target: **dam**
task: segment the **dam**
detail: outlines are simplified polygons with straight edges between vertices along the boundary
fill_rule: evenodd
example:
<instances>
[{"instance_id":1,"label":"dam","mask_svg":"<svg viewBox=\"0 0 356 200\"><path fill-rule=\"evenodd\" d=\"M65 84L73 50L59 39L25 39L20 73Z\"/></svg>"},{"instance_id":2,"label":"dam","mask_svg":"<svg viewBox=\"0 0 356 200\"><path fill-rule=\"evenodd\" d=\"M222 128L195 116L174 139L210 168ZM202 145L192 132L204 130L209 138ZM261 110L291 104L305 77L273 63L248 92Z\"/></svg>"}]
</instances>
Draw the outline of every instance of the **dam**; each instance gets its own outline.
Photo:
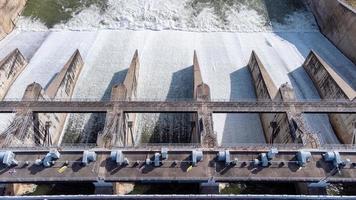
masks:
<instances>
[{"instance_id":1,"label":"dam","mask_svg":"<svg viewBox=\"0 0 356 200\"><path fill-rule=\"evenodd\" d=\"M0 126L2 151L13 153L17 165L4 166L4 171L16 169L16 176L0 175L4 183L79 182L94 182L98 179L108 183L170 181L204 183L213 176L216 182L257 181L311 183L330 176L329 181L333 183L355 182L353 169L354 159L354 145L356 140L355 87L356 67L353 55L355 36L353 26L343 27L345 23L356 19L355 10L344 1L330 0L322 6L320 2L289 0L272 2L268 0L245 1L239 0L219 4L212 1L185 0L180 3L173 1L106 1L74 5L66 10L58 9L57 18L51 18L33 9L46 5L32 0L12 4L5 0L2 7L8 15L7 26L0 24L2 28L0 46L0 77L1 81ZM337 28L344 31L343 42L337 38L325 21L330 6L334 6L335 20L341 20ZM252 173L247 165L255 159L261 159L261 154L274 152L275 147L278 151L267 167L257 163L259 173ZM322 153L339 152L346 167L342 168L340 162L335 166L344 173L331 175L333 165L324 160ZM304 151L310 152L312 160L302 172L296 171L293 162L289 163L295 156ZM226 170L214 157L221 152L230 155ZM121 156L116 162L123 166L116 168L110 160L111 152ZM53 0L48 5L66 7ZM67 166L66 172L58 173L63 164ZM339 17L339 9L348 14ZM53 160L46 166L45 157ZM324 168L317 167L320 159ZM163 154L168 154L168 158L164 161ZM181 166L169 168L170 164ZM194 160L197 155L203 160ZM280 167L272 160L278 160Z\"/></svg>"}]
</instances>

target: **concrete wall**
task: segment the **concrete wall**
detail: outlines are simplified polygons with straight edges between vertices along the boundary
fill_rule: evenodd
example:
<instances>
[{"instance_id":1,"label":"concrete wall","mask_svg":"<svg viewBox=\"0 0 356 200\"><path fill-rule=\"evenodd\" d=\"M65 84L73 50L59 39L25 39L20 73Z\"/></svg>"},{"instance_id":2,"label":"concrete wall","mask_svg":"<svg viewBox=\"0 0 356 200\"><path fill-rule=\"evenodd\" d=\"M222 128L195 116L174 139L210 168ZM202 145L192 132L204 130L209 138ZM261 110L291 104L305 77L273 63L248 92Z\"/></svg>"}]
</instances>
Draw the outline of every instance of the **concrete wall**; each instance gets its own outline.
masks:
<instances>
[{"instance_id":1,"label":"concrete wall","mask_svg":"<svg viewBox=\"0 0 356 200\"><path fill-rule=\"evenodd\" d=\"M322 33L349 58L352 62L356 64L356 11L350 6L345 3L341 0L304 0L309 7L312 11L317 21L319 26Z\"/></svg>"},{"instance_id":2,"label":"concrete wall","mask_svg":"<svg viewBox=\"0 0 356 200\"><path fill-rule=\"evenodd\" d=\"M321 98L326 99L335 99L354 100L356 97L356 93L335 71L319 56L313 51L311 51L303 65L304 68L309 75L317 89ZM332 126L340 141L346 144L350 144L352 142L353 130L353 122L356 122L356 114L329 114L329 118Z\"/></svg>"},{"instance_id":3,"label":"concrete wall","mask_svg":"<svg viewBox=\"0 0 356 200\"><path fill-rule=\"evenodd\" d=\"M0 40L2 39L7 35L14 29L16 20L24 8L27 0L0 0L0 11L1 15L0 20Z\"/></svg>"},{"instance_id":4,"label":"concrete wall","mask_svg":"<svg viewBox=\"0 0 356 200\"><path fill-rule=\"evenodd\" d=\"M26 59L21 53L18 49L16 49L13 51L2 60L0 62L0 100L2 100L6 95L10 87L19 75L27 65L28 63Z\"/></svg>"}]
</instances>

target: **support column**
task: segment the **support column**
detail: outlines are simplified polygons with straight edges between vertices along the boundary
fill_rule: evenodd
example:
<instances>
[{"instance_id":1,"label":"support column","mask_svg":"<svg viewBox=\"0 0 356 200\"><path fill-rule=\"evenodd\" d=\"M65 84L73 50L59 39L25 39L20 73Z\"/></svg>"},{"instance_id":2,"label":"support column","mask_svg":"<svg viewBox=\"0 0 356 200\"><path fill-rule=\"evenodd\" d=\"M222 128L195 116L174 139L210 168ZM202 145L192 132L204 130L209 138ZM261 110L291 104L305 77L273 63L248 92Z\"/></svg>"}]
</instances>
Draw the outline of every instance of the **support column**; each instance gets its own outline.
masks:
<instances>
[{"instance_id":1,"label":"support column","mask_svg":"<svg viewBox=\"0 0 356 200\"><path fill-rule=\"evenodd\" d=\"M208 110L207 106L202 106L199 110L197 114L196 125L196 131L193 132L197 134L203 147L216 147L217 143L216 135L214 134L213 123L212 112ZM194 92L193 96L195 101L200 101L202 102L211 100L210 89L208 85L204 83L202 77L199 63L198 58L196 51L194 51L193 63L194 75Z\"/></svg>"}]
</instances>

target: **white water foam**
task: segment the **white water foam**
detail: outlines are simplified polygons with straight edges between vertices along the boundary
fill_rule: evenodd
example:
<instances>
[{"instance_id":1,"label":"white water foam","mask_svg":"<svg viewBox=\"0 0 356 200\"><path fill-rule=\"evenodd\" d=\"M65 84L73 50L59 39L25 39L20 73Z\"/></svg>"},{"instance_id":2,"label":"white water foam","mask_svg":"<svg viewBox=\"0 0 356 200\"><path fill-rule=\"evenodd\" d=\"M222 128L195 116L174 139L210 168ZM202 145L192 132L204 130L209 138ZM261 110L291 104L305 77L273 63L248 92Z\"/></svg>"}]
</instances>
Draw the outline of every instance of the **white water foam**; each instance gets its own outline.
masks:
<instances>
[{"instance_id":1,"label":"white water foam","mask_svg":"<svg viewBox=\"0 0 356 200\"><path fill-rule=\"evenodd\" d=\"M306 10L297 10L286 16L283 24L270 21L265 14L238 3L231 6L225 6L218 14L212 3L198 4L198 8L190 6L191 0L184 0L180 1L174 0L109 0L107 8L104 12L94 5L79 12L74 12L71 19L69 21L55 25L52 30L96 30L100 29L131 30L179 30L184 31L207 32L225 31L232 32L262 32L267 31L312 32L318 30L314 18L311 13ZM42 31L47 29L45 25L38 20L28 17L21 17L17 25L20 30L29 30Z\"/></svg>"}]
</instances>

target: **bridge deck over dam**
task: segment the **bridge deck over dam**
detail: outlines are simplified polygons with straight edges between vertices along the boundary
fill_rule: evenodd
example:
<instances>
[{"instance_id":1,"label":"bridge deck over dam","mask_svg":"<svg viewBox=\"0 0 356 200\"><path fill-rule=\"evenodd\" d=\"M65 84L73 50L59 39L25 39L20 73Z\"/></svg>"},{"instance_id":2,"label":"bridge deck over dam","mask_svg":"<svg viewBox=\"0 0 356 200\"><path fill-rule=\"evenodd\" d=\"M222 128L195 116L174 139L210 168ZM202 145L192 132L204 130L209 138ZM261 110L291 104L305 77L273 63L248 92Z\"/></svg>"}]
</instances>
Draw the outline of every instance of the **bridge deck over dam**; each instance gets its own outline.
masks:
<instances>
[{"instance_id":1,"label":"bridge deck over dam","mask_svg":"<svg viewBox=\"0 0 356 200\"><path fill-rule=\"evenodd\" d=\"M226 166L224 162L217 161L217 154L220 149L202 149L203 153L202 160L193 166L191 159L191 152L186 148L173 148L168 151L168 158L160 161L159 166L154 166L154 162L152 158L156 152L161 152L157 149L122 149L124 156L129 160L129 164L120 166L115 162L110 159L110 150L104 149L92 149L97 155L97 161L83 166L82 161L83 150L64 149L60 150L61 156L58 160L54 161L52 167L46 167L36 164L35 160L43 157L48 151L48 149L36 150L14 150L18 162L18 166L8 168L1 165L0 182L54 182L77 181L106 181L110 182L123 181L135 182L144 181L186 181L203 182L212 178L217 181L229 182L232 181L286 181L290 182L305 181L318 181L326 179L330 182L352 182L356 181L356 151L340 151L341 159L349 159L349 163L338 170L329 162L324 161L322 155L326 151L320 150L312 150L310 161L304 167L300 167L297 163L296 156L297 151L293 150L281 150L267 167L257 166L253 165L253 160L258 157L263 150L253 150L233 149L230 151L232 159L238 160L235 165ZM146 159L151 159L148 165Z\"/></svg>"}]
</instances>

